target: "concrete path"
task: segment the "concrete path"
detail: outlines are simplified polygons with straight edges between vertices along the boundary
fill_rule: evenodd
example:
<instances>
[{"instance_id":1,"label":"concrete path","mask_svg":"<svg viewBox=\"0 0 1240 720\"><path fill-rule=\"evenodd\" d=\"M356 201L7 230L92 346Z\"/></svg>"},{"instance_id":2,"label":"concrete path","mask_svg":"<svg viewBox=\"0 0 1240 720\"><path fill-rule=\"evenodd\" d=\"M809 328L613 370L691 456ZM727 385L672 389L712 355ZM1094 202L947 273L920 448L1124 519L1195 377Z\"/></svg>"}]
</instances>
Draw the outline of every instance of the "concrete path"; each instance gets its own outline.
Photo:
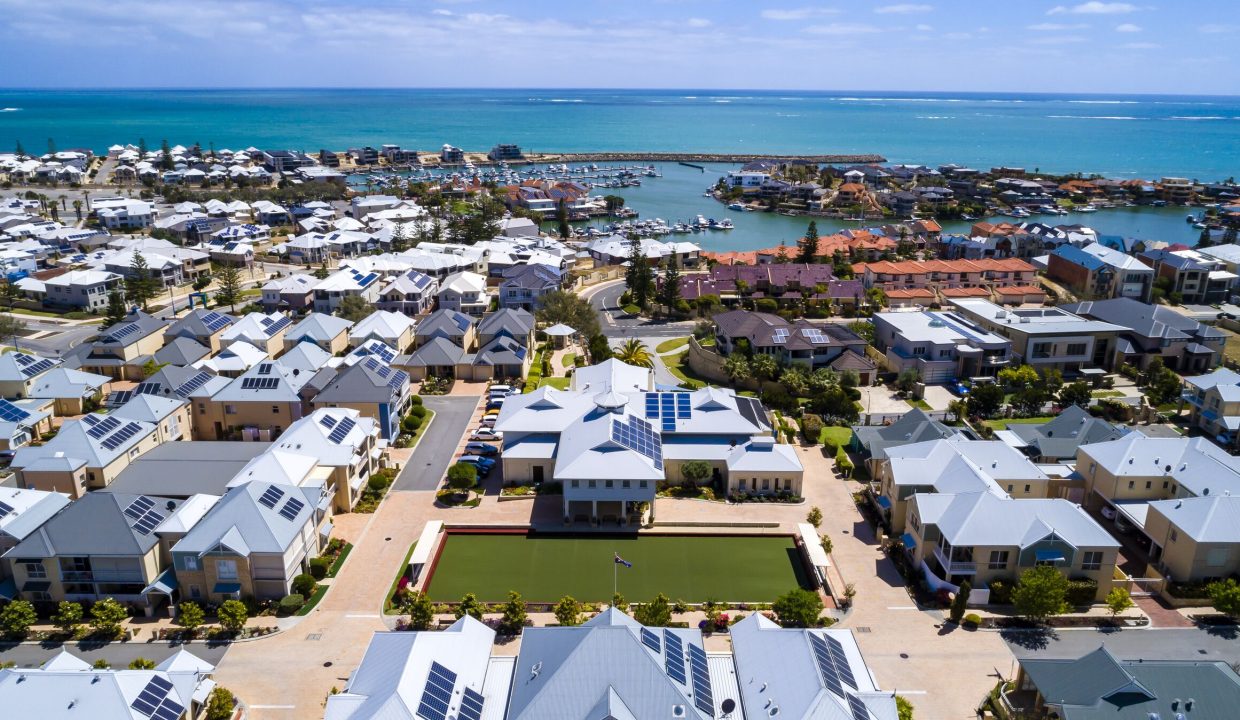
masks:
<instances>
[{"instance_id":1,"label":"concrete path","mask_svg":"<svg viewBox=\"0 0 1240 720\"><path fill-rule=\"evenodd\" d=\"M1142 596L1133 597L1134 604L1150 618L1152 628L1191 628L1196 626L1178 610L1167 605L1159 598L1155 596Z\"/></svg>"}]
</instances>

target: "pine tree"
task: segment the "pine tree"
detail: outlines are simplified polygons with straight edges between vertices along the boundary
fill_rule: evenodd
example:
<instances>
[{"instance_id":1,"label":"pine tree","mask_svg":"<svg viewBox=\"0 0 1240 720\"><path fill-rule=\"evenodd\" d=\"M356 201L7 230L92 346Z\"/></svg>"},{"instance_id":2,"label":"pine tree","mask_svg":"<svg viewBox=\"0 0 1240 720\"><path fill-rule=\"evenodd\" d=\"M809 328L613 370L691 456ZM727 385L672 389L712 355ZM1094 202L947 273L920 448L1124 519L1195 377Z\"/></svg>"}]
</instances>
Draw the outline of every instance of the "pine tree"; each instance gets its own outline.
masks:
<instances>
[{"instance_id":1,"label":"pine tree","mask_svg":"<svg viewBox=\"0 0 1240 720\"><path fill-rule=\"evenodd\" d=\"M797 262L804 264L813 264L816 260L816 256L819 236L815 220L811 221L808 226L805 236L798 242L799 250Z\"/></svg>"},{"instance_id":2,"label":"pine tree","mask_svg":"<svg viewBox=\"0 0 1240 720\"><path fill-rule=\"evenodd\" d=\"M148 263L141 253L135 253L131 262L131 271L125 282L125 291L126 297L129 301L139 305L145 310L149 300L155 296L158 290L157 282L151 275Z\"/></svg>"},{"instance_id":3,"label":"pine tree","mask_svg":"<svg viewBox=\"0 0 1240 720\"><path fill-rule=\"evenodd\" d=\"M140 138L138 144L138 149L139 155L141 160L145 160L149 149L146 142L144 138Z\"/></svg>"},{"instance_id":4,"label":"pine tree","mask_svg":"<svg viewBox=\"0 0 1240 720\"><path fill-rule=\"evenodd\" d=\"M166 170L171 170L174 168L174 164L168 141L165 139L161 141L161 165Z\"/></svg>"},{"instance_id":5,"label":"pine tree","mask_svg":"<svg viewBox=\"0 0 1240 720\"><path fill-rule=\"evenodd\" d=\"M24 158L26 154L23 145L19 139L16 143L14 153L19 158Z\"/></svg>"},{"instance_id":6,"label":"pine tree","mask_svg":"<svg viewBox=\"0 0 1240 720\"><path fill-rule=\"evenodd\" d=\"M663 277L663 283L659 293L661 304L665 306L669 316L674 310L676 305L681 299L681 291L680 287L681 277L676 257L672 254L667 263Z\"/></svg>"},{"instance_id":7,"label":"pine tree","mask_svg":"<svg viewBox=\"0 0 1240 720\"><path fill-rule=\"evenodd\" d=\"M113 291L109 294L104 326L110 326L120 322L124 319L127 313L127 309L125 305L125 299L121 291L118 289Z\"/></svg>"},{"instance_id":8,"label":"pine tree","mask_svg":"<svg viewBox=\"0 0 1240 720\"><path fill-rule=\"evenodd\" d=\"M1229 224L1224 232L1222 240L1225 245L1235 244L1237 240L1237 226L1234 224Z\"/></svg>"},{"instance_id":9,"label":"pine tree","mask_svg":"<svg viewBox=\"0 0 1240 720\"><path fill-rule=\"evenodd\" d=\"M217 287L214 297L219 306L228 305L231 311L235 311L235 304L241 297L241 288L242 280L239 270L235 265L213 265L212 274L215 279Z\"/></svg>"},{"instance_id":10,"label":"pine tree","mask_svg":"<svg viewBox=\"0 0 1240 720\"><path fill-rule=\"evenodd\" d=\"M53 155L57 152L56 146L55 142L53 138L48 138L48 154Z\"/></svg>"},{"instance_id":11,"label":"pine tree","mask_svg":"<svg viewBox=\"0 0 1240 720\"><path fill-rule=\"evenodd\" d=\"M558 227L558 232L561 238L567 238L571 237L571 229L569 222L567 208L565 201L561 199L558 203L556 209L556 219Z\"/></svg>"},{"instance_id":12,"label":"pine tree","mask_svg":"<svg viewBox=\"0 0 1240 720\"><path fill-rule=\"evenodd\" d=\"M402 252L408 248L408 237L403 226L398 224L393 230L390 240L390 248L392 252L397 253Z\"/></svg>"}]
</instances>

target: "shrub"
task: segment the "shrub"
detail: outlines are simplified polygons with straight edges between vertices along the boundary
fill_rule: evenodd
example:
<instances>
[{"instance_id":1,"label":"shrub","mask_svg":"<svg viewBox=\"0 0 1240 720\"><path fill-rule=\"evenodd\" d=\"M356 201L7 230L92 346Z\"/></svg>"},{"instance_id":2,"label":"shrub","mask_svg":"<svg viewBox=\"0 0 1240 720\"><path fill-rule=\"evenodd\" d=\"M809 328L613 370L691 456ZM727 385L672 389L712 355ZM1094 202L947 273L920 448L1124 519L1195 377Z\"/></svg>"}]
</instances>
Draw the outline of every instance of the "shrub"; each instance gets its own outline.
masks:
<instances>
[{"instance_id":1,"label":"shrub","mask_svg":"<svg viewBox=\"0 0 1240 720\"><path fill-rule=\"evenodd\" d=\"M1023 572L1012 595L1012 600L1018 613L1032 621L1043 621L1050 617L1061 614L1069 609L1067 602L1069 582L1056 568L1048 566L1038 566Z\"/></svg>"},{"instance_id":2,"label":"shrub","mask_svg":"<svg viewBox=\"0 0 1240 720\"><path fill-rule=\"evenodd\" d=\"M314 557L309 562L310 575L316 580L321 580L326 577L331 565L330 559L323 557Z\"/></svg>"},{"instance_id":3,"label":"shrub","mask_svg":"<svg viewBox=\"0 0 1240 720\"><path fill-rule=\"evenodd\" d=\"M116 636L120 632L121 624L128 616L128 610L114 599L109 597L97 602L92 606L90 611L92 618L91 625L100 634L111 636Z\"/></svg>"},{"instance_id":4,"label":"shrub","mask_svg":"<svg viewBox=\"0 0 1240 720\"><path fill-rule=\"evenodd\" d=\"M459 490L467 490L476 486L478 477L477 469L473 464L458 462L450 467L447 472L447 476L448 484L453 488Z\"/></svg>"},{"instance_id":5,"label":"shrub","mask_svg":"<svg viewBox=\"0 0 1240 720\"><path fill-rule=\"evenodd\" d=\"M223 687L217 686L212 691L206 704L205 715L205 720L230 720L233 716L236 706L236 700L232 693Z\"/></svg>"},{"instance_id":6,"label":"shrub","mask_svg":"<svg viewBox=\"0 0 1240 720\"><path fill-rule=\"evenodd\" d=\"M425 593L418 591L410 593L404 604L405 611L410 615L409 627L414 630L428 630L432 625L435 613L433 604Z\"/></svg>"},{"instance_id":7,"label":"shrub","mask_svg":"<svg viewBox=\"0 0 1240 720\"><path fill-rule=\"evenodd\" d=\"M672 608L666 595L659 593L651 602L638 606L633 615L638 622L644 625L654 627L666 627L671 621Z\"/></svg>"},{"instance_id":8,"label":"shrub","mask_svg":"<svg viewBox=\"0 0 1240 720\"><path fill-rule=\"evenodd\" d=\"M417 395L415 395L410 398L413 407L422 406L423 404L423 398Z\"/></svg>"},{"instance_id":9,"label":"shrub","mask_svg":"<svg viewBox=\"0 0 1240 720\"><path fill-rule=\"evenodd\" d=\"M1094 604L1097 593L1098 585L1097 581L1087 578L1074 579L1069 581L1066 593L1066 600L1070 606L1082 606Z\"/></svg>"},{"instance_id":10,"label":"shrub","mask_svg":"<svg viewBox=\"0 0 1240 720\"><path fill-rule=\"evenodd\" d=\"M965 614L969 597L971 593L971 585L967 580L961 583L958 591L951 602L949 617L952 622L959 623Z\"/></svg>"},{"instance_id":11,"label":"shrub","mask_svg":"<svg viewBox=\"0 0 1240 720\"><path fill-rule=\"evenodd\" d=\"M99 657L92 665L93 669L105 670L110 668L111 664L105 659Z\"/></svg>"},{"instance_id":12,"label":"shrub","mask_svg":"<svg viewBox=\"0 0 1240 720\"><path fill-rule=\"evenodd\" d=\"M463 618L467 614L477 620L481 620L485 610L484 605L479 602L475 594L471 593L466 593L454 611L457 619Z\"/></svg>"},{"instance_id":13,"label":"shrub","mask_svg":"<svg viewBox=\"0 0 1240 720\"><path fill-rule=\"evenodd\" d=\"M0 612L0 628L6 636L14 638L23 638L27 636L30 628L39 619L31 602L23 600L15 600L6 605Z\"/></svg>"},{"instance_id":14,"label":"shrub","mask_svg":"<svg viewBox=\"0 0 1240 720\"><path fill-rule=\"evenodd\" d=\"M581 604L574 598L570 596L565 596L553 607L553 613L559 625L564 626L575 626L580 624L582 611Z\"/></svg>"},{"instance_id":15,"label":"shrub","mask_svg":"<svg viewBox=\"0 0 1240 720\"><path fill-rule=\"evenodd\" d=\"M412 406L409 411L409 417L415 417L420 420L424 419L428 411L422 404L419 403Z\"/></svg>"},{"instance_id":16,"label":"shrub","mask_svg":"<svg viewBox=\"0 0 1240 720\"><path fill-rule=\"evenodd\" d=\"M64 632L72 634L77 628L83 617L84 613L82 605L76 602L62 601L58 605L58 611L51 619L58 628Z\"/></svg>"},{"instance_id":17,"label":"shrub","mask_svg":"<svg viewBox=\"0 0 1240 720\"><path fill-rule=\"evenodd\" d=\"M403 419L401 423L402 431L411 434L417 431L420 427L422 422L422 418L411 414Z\"/></svg>"},{"instance_id":18,"label":"shrub","mask_svg":"<svg viewBox=\"0 0 1240 720\"><path fill-rule=\"evenodd\" d=\"M1208 587L1208 592L1214 609L1219 612L1230 617L1240 617L1240 586L1235 579L1230 578L1225 581L1211 583Z\"/></svg>"},{"instance_id":19,"label":"shrub","mask_svg":"<svg viewBox=\"0 0 1240 720\"><path fill-rule=\"evenodd\" d=\"M178 612L177 623L187 631L192 636L198 627L203 624L205 614L203 610L197 603L187 601L181 603L178 607Z\"/></svg>"},{"instance_id":20,"label":"shrub","mask_svg":"<svg viewBox=\"0 0 1240 720\"><path fill-rule=\"evenodd\" d=\"M963 620L963 624L967 626L976 627L980 625L982 620L980 616L974 613L969 613L964 616Z\"/></svg>"},{"instance_id":21,"label":"shrub","mask_svg":"<svg viewBox=\"0 0 1240 720\"><path fill-rule=\"evenodd\" d=\"M801 419L801 429L805 442L812 444L817 444L824 425L822 418L815 414L807 413Z\"/></svg>"},{"instance_id":22,"label":"shrub","mask_svg":"<svg viewBox=\"0 0 1240 720\"><path fill-rule=\"evenodd\" d=\"M528 617L526 605L520 594L515 591L510 591L508 600L504 605L502 618L500 622L500 631L512 635L520 634Z\"/></svg>"},{"instance_id":23,"label":"shrub","mask_svg":"<svg viewBox=\"0 0 1240 720\"><path fill-rule=\"evenodd\" d=\"M305 596L299 593L292 593L282 598L279 602L279 611L284 614L291 614L301 609L305 603Z\"/></svg>"},{"instance_id":24,"label":"shrub","mask_svg":"<svg viewBox=\"0 0 1240 720\"><path fill-rule=\"evenodd\" d=\"M249 618L249 608L240 600L231 599L224 602L217 611L217 617L222 627L231 632L237 633L243 629Z\"/></svg>"},{"instance_id":25,"label":"shrub","mask_svg":"<svg viewBox=\"0 0 1240 720\"><path fill-rule=\"evenodd\" d=\"M136 670L153 670L157 666L155 662L147 658L139 657L130 662L127 669Z\"/></svg>"},{"instance_id":26,"label":"shrub","mask_svg":"<svg viewBox=\"0 0 1240 720\"><path fill-rule=\"evenodd\" d=\"M1106 604L1110 613L1114 617L1119 615L1129 609L1134 605L1129 592L1125 587L1113 587L1106 597Z\"/></svg>"},{"instance_id":27,"label":"shrub","mask_svg":"<svg viewBox=\"0 0 1240 720\"><path fill-rule=\"evenodd\" d=\"M807 522L816 528L820 527L823 520L823 514L820 508L813 506L807 515Z\"/></svg>"},{"instance_id":28,"label":"shrub","mask_svg":"<svg viewBox=\"0 0 1240 720\"><path fill-rule=\"evenodd\" d=\"M989 601L993 604L1001 604L1003 605L1012 603L1012 594L1013 588L1010 581L1000 580L992 580L989 587L990 591Z\"/></svg>"},{"instance_id":29,"label":"shrub","mask_svg":"<svg viewBox=\"0 0 1240 720\"><path fill-rule=\"evenodd\" d=\"M817 593L801 588L797 588L780 597L771 605L781 627L816 627L823 608L822 600Z\"/></svg>"},{"instance_id":30,"label":"shrub","mask_svg":"<svg viewBox=\"0 0 1240 720\"><path fill-rule=\"evenodd\" d=\"M303 573L296 576L291 583L294 594L299 594L305 597L312 595L317 585L317 579L312 575Z\"/></svg>"}]
</instances>

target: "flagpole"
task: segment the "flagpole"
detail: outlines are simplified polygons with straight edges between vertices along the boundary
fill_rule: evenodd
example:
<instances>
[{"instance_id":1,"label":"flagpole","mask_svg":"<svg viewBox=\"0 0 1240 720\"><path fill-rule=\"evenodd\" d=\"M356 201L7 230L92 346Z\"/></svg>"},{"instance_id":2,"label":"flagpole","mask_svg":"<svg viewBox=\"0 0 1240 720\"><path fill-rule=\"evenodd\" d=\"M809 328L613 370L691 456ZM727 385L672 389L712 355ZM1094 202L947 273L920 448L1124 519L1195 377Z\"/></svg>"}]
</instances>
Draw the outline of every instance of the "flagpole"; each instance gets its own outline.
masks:
<instances>
[{"instance_id":1,"label":"flagpole","mask_svg":"<svg viewBox=\"0 0 1240 720\"><path fill-rule=\"evenodd\" d=\"M615 595L618 594L618 562L615 561L615 556L618 556L618 553L614 553L613 562L613 602L614 604Z\"/></svg>"}]
</instances>

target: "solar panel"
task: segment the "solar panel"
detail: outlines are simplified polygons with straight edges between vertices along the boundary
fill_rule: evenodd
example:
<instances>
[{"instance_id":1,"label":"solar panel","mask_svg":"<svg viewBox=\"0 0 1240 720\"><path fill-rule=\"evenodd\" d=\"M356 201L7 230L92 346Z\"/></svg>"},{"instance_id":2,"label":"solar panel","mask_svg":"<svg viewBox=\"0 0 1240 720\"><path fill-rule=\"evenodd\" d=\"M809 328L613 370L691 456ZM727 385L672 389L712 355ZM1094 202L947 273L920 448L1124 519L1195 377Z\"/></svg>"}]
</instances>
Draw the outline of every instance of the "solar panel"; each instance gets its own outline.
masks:
<instances>
[{"instance_id":1,"label":"solar panel","mask_svg":"<svg viewBox=\"0 0 1240 720\"><path fill-rule=\"evenodd\" d=\"M17 406L8 400L0 399L0 420L15 422L29 418L32 414Z\"/></svg>"},{"instance_id":2,"label":"solar panel","mask_svg":"<svg viewBox=\"0 0 1240 720\"><path fill-rule=\"evenodd\" d=\"M214 376L204 371L199 373L176 389L176 394L184 398L200 388Z\"/></svg>"},{"instance_id":3,"label":"solar panel","mask_svg":"<svg viewBox=\"0 0 1240 720\"><path fill-rule=\"evenodd\" d=\"M354 419L350 417L345 417L339 423L332 432L328 436L329 441L338 445L342 443L350 432L355 427L356 423Z\"/></svg>"},{"instance_id":4,"label":"solar panel","mask_svg":"<svg viewBox=\"0 0 1240 720\"><path fill-rule=\"evenodd\" d=\"M274 485L268 487L259 498L259 503L273 510L275 505L284 495L284 491Z\"/></svg>"},{"instance_id":5,"label":"solar panel","mask_svg":"<svg viewBox=\"0 0 1240 720\"><path fill-rule=\"evenodd\" d=\"M131 708L150 718L155 718L165 705L170 710L176 709L176 715L172 716L175 720L185 709L168 696L173 687L172 683L162 676L156 675L151 677L147 684L131 704ZM165 720L166 715L159 715L157 720Z\"/></svg>"},{"instance_id":6,"label":"solar panel","mask_svg":"<svg viewBox=\"0 0 1240 720\"><path fill-rule=\"evenodd\" d=\"M702 648L696 645L690 644L688 648L695 706L703 712L713 716L714 708L713 697L706 654Z\"/></svg>"},{"instance_id":7,"label":"solar panel","mask_svg":"<svg viewBox=\"0 0 1240 720\"><path fill-rule=\"evenodd\" d=\"M147 509L140 518L137 518L131 527L137 532L142 535L149 535L164 519L164 515L153 509Z\"/></svg>"},{"instance_id":8,"label":"solar panel","mask_svg":"<svg viewBox=\"0 0 1240 720\"><path fill-rule=\"evenodd\" d=\"M2 519L9 514L13 512L14 508L6 502L0 501L0 519Z\"/></svg>"},{"instance_id":9,"label":"solar panel","mask_svg":"<svg viewBox=\"0 0 1240 720\"><path fill-rule=\"evenodd\" d=\"M398 391L405 385L408 380L408 374L403 371L393 371L393 373L387 384L391 388Z\"/></svg>"},{"instance_id":10,"label":"solar panel","mask_svg":"<svg viewBox=\"0 0 1240 720\"><path fill-rule=\"evenodd\" d=\"M647 419L659 419L659 394L655 393L648 393L645 397L645 415Z\"/></svg>"},{"instance_id":11,"label":"solar panel","mask_svg":"<svg viewBox=\"0 0 1240 720\"><path fill-rule=\"evenodd\" d=\"M143 496L139 496L123 511L126 516L135 520L140 518L145 512L153 507L154 503L149 497Z\"/></svg>"},{"instance_id":12,"label":"solar panel","mask_svg":"<svg viewBox=\"0 0 1240 720\"><path fill-rule=\"evenodd\" d=\"M272 371L273 365L272 363L261 363L258 367L257 374L265 376L266 375L270 375Z\"/></svg>"},{"instance_id":13,"label":"solar panel","mask_svg":"<svg viewBox=\"0 0 1240 720\"><path fill-rule=\"evenodd\" d=\"M319 421L320 425L329 430L333 428L337 422L337 418L330 415L324 415Z\"/></svg>"},{"instance_id":14,"label":"solar panel","mask_svg":"<svg viewBox=\"0 0 1240 720\"><path fill-rule=\"evenodd\" d=\"M25 366L20 369L24 376L28 378L33 377L53 367L55 363L47 359L40 359L35 362Z\"/></svg>"},{"instance_id":15,"label":"solar panel","mask_svg":"<svg viewBox=\"0 0 1240 720\"><path fill-rule=\"evenodd\" d=\"M102 338L105 342L119 342L130 335L139 331L135 323L128 323L116 327Z\"/></svg>"},{"instance_id":16,"label":"solar panel","mask_svg":"<svg viewBox=\"0 0 1240 720\"><path fill-rule=\"evenodd\" d=\"M88 423L92 426L87 430L88 435L97 440L101 438L121 425L121 420L110 416L102 418L89 415L85 417L94 417L98 419L93 423Z\"/></svg>"},{"instance_id":17,"label":"solar panel","mask_svg":"<svg viewBox=\"0 0 1240 720\"><path fill-rule=\"evenodd\" d=\"M209 332L213 333L226 326L232 323L232 319L227 316L212 311L202 315L201 320Z\"/></svg>"},{"instance_id":18,"label":"solar panel","mask_svg":"<svg viewBox=\"0 0 1240 720\"><path fill-rule=\"evenodd\" d=\"M835 638L828 635L825 638L829 653L842 682L853 689L857 689L857 685L844 651L843 645Z\"/></svg>"},{"instance_id":19,"label":"solar panel","mask_svg":"<svg viewBox=\"0 0 1240 720\"><path fill-rule=\"evenodd\" d=\"M272 377L250 377L242 379L242 390L268 390L277 388L279 384L278 378Z\"/></svg>"},{"instance_id":20,"label":"solar panel","mask_svg":"<svg viewBox=\"0 0 1240 720\"><path fill-rule=\"evenodd\" d=\"M290 497L286 502L279 512L280 516L288 520L293 521L301 511L305 505L302 501L294 497Z\"/></svg>"},{"instance_id":21,"label":"solar panel","mask_svg":"<svg viewBox=\"0 0 1240 720\"><path fill-rule=\"evenodd\" d=\"M625 421L613 420L611 432L611 437L613 441L650 459L658 470L663 468L662 445L660 436L656 434L651 423L635 416L628 416Z\"/></svg>"},{"instance_id":22,"label":"solar panel","mask_svg":"<svg viewBox=\"0 0 1240 720\"><path fill-rule=\"evenodd\" d=\"M847 698L852 716L856 720L871 720L870 713L866 707L856 696L848 695Z\"/></svg>"},{"instance_id":23,"label":"solar panel","mask_svg":"<svg viewBox=\"0 0 1240 720\"><path fill-rule=\"evenodd\" d=\"M786 328L780 328L773 331L772 336L772 342L775 344L782 344L786 343L789 333Z\"/></svg>"},{"instance_id":24,"label":"solar panel","mask_svg":"<svg viewBox=\"0 0 1240 720\"><path fill-rule=\"evenodd\" d=\"M661 642L659 636L655 633L645 628L641 628L641 640L643 644L657 653L661 653Z\"/></svg>"},{"instance_id":25,"label":"solar panel","mask_svg":"<svg viewBox=\"0 0 1240 720\"><path fill-rule=\"evenodd\" d=\"M162 384L157 382L142 382L133 391L135 395L144 394L158 395L162 394Z\"/></svg>"},{"instance_id":26,"label":"solar panel","mask_svg":"<svg viewBox=\"0 0 1240 720\"><path fill-rule=\"evenodd\" d=\"M281 316L279 319L265 327L265 331L268 336L273 336L291 324L291 320L287 317Z\"/></svg>"},{"instance_id":27,"label":"solar panel","mask_svg":"<svg viewBox=\"0 0 1240 720\"><path fill-rule=\"evenodd\" d=\"M426 685L417 710L417 715L428 720L445 720L457 676L455 672L451 671L436 662L432 662Z\"/></svg>"},{"instance_id":28,"label":"solar panel","mask_svg":"<svg viewBox=\"0 0 1240 720\"><path fill-rule=\"evenodd\" d=\"M463 694L462 702L458 714L459 720L480 720L484 703L484 699L482 695L469 688L465 688Z\"/></svg>"},{"instance_id":29,"label":"solar panel","mask_svg":"<svg viewBox=\"0 0 1240 720\"><path fill-rule=\"evenodd\" d=\"M837 695L843 697L844 693L840 678L829 652L826 642L819 636L811 633L809 636L815 660L822 678L828 689Z\"/></svg>"},{"instance_id":30,"label":"solar panel","mask_svg":"<svg viewBox=\"0 0 1240 720\"><path fill-rule=\"evenodd\" d=\"M141 431L141 426L136 423L130 422L113 433L101 441L101 445L107 449L114 450L136 435Z\"/></svg>"},{"instance_id":31,"label":"solar panel","mask_svg":"<svg viewBox=\"0 0 1240 720\"><path fill-rule=\"evenodd\" d=\"M687 683L683 650L683 641L676 635L668 630L664 630L664 641L666 646L665 661L665 669L668 676L675 681L683 685Z\"/></svg>"},{"instance_id":32,"label":"solar panel","mask_svg":"<svg viewBox=\"0 0 1240 720\"><path fill-rule=\"evenodd\" d=\"M661 430L664 432L673 432L676 428L676 417L674 413L670 415L663 415L661 423Z\"/></svg>"}]
</instances>

